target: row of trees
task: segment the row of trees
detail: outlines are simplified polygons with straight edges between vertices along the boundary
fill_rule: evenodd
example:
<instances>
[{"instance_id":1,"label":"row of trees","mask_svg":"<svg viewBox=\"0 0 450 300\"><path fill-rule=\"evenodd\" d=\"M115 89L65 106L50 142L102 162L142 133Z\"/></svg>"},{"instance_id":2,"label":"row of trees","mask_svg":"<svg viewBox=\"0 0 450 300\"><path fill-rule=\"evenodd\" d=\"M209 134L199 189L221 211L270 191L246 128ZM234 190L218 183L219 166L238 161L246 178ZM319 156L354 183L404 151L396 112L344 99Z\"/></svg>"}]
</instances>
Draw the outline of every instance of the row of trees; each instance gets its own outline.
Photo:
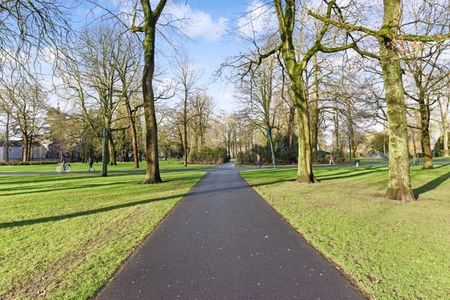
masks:
<instances>
[{"instance_id":1,"label":"row of trees","mask_svg":"<svg viewBox=\"0 0 450 300\"><path fill-rule=\"evenodd\" d=\"M274 31L259 33L255 30L242 36L254 50L229 59L221 67L231 69L232 78L238 78L237 82L245 103L243 113L267 131L268 143L271 143L271 131L283 120L288 124L287 132L291 131L291 122L295 123L298 142L298 168L297 181L312 183L316 182L312 167L312 153L318 146L320 138L320 123L331 116L334 127L335 147L340 148L342 127L346 134L350 156L354 156L362 134L357 134L376 122L386 126L389 138L389 180L386 197L397 200L410 201L415 199L411 186L409 171L408 130L420 130L420 140L425 160L424 168L432 168L432 155L430 141L431 110L438 107L444 140L447 139L447 131L449 91L449 77L448 60L443 54L449 51L449 24L447 4L441 1L426 1L420 6L405 7L400 0L385 0L380 11L370 4L353 1L341 8L336 1L326 1L317 9L311 9L304 2L291 0L274 0L273 5L267 5L250 23L257 18L275 17ZM377 30L363 24L366 17L373 17L378 11L382 22ZM284 99L287 99L288 113L276 121L275 114ZM342 63L336 65L338 58Z\"/></svg>"},{"instance_id":2,"label":"row of trees","mask_svg":"<svg viewBox=\"0 0 450 300\"><path fill-rule=\"evenodd\" d=\"M101 138L105 176L107 161L114 163L118 144L129 137L135 165L139 164L139 149L143 149L147 164L145 183L161 183L158 158L161 152L172 152L174 136L180 143L184 164L209 141L208 146L223 143L230 154L252 149L258 130L264 132L275 163L274 131L285 129L285 147L296 147L298 166L297 181L312 183L316 182L312 167L313 154L329 137L323 128L332 122L334 147L341 148L345 143L350 156L354 156L368 126L381 122L387 129L389 138L389 182L386 194L388 198L406 201L414 200L409 174L409 152L410 132L420 131L420 144L426 160L425 167L432 168L430 129L433 108L439 112L444 144L448 144L448 56L449 21L446 1L425 1L420 5L402 5L401 0L384 0L381 9L365 2L351 1L344 8L336 1L325 1L318 7L306 1L274 0L249 13L251 29L255 18L268 18L266 23L275 25L260 32L240 33L240 37L252 50L226 60L220 71L228 69L242 104L240 111L228 117L212 118L212 99L196 85L202 73L186 57L178 56L176 65L170 67L175 75L173 80L159 80L155 60L159 37L167 37L163 30L172 30L178 21L163 14L167 1L138 1L127 11L116 14L96 3L110 17L85 28L79 33L72 31L67 20L68 10L61 1L15 1L3 3L0 11L7 21L0 30L5 39L0 45L2 56L2 106L8 126L13 117L14 129L19 128L25 143L30 144L36 137L42 115L43 88L37 83L36 62L49 52L55 57L54 74L60 78L59 97L69 100L76 111L68 115L55 112L64 119L77 120L85 142ZM380 19L377 30L367 24L366 19ZM176 108L163 104L177 95ZM13 99L26 99L26 105L16 105ZM27 117L26 125L20 124L19 114ZM86 143L86 150L95 147Z\"/></svg>"}]
</instances>

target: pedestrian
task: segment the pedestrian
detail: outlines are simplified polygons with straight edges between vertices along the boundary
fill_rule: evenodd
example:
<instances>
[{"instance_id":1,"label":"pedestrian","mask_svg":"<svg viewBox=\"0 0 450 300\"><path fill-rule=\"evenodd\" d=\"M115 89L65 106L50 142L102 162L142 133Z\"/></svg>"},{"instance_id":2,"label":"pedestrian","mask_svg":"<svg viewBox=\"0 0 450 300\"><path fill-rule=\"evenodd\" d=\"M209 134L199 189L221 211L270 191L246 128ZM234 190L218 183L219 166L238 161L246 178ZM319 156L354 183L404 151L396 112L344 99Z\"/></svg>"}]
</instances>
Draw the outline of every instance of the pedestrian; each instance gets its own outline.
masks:
<instances>
[{"instance_id":1,"label":"pedestrian","mask_svg":"<svg viewBox=\"0 0 450 300\"><path fill-rule=\"evenodd\" d=\"M335 159L333 155L331 154L330 153L329 165L337 165L335 163Z\"/></svg>"},{"instance_id":2,"label":"pedestrian","mask_svg":"<svg viewBox=\"0 0 450 300\"><path fill-rule=\"evenodd\" d=\"M91 170L94 171L93 164L94 164L94 160L92 156L90 155L88 159L88 172L91 172Z\"/></svg>"},{"instance_id":3,"label":"pedestrian","mask_svg":"<svg viewBox=\"0 0 450 300\"><path fill-rule=\"evenodd\" d=\"M260 169L261 167L261 158L259 154L257 152L256 157L256 164Z\"/></svg>"}]
</instances>

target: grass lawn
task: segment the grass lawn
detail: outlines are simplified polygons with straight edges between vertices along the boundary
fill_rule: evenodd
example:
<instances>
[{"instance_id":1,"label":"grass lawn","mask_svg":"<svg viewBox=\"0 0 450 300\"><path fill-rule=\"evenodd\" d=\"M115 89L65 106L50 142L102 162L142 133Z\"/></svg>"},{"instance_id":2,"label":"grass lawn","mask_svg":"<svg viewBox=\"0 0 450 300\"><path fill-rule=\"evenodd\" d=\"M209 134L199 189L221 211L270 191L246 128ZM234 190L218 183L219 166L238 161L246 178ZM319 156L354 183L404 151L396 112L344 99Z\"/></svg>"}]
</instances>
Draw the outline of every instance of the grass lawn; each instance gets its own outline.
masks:
<instances>
[{"instance_id":1,"label":"grass lawn","mask_svg":"<svg viewBox=\"0 0 450 300\"><path fill-rule=\"evenodd\" d=\"M57 164L50 164L46 165L4 165L0 166L0 176L2 172L55 172ZM142 172L145 172L146 162L142 161L140 165L140 169L135 169L132 162L118 162L118 164L114 166L108 166L108 171L121 171L138 170L142 170ZM160 170L171 170L185 168L180 160L175 160L160 160ZM88 167L87 163L71 163L71 171L87 171ZM204 169L214 167L214 165L188 164L187 169ZM102 167L100 163L95 163L94 166L95 171L100 172Z\"/></svg>"},{"instance_id":2,"label":"grass lawn","mask_svg":"<svg viewBox=\"0 0 450 300\"><path fill-rule=\"evenodd\" d=\"M118 267L167 214L187 191L203 176L204 172L198 171L164 173L164 183L156 185L142 185L143 174L116 174L106 178L91 174L81 174L13 176L0 176L0 299L84 299L94 294L111 276Z\"/></svg>"},{"instance_id":3,"label":"grass lawn","mask_svg":"<svg viewBox=\"0 0 450 300\"><path fill-rule=\"evenodd\" d=\"M294 183L296 169L254 170L242 172L242 176L282 215L313 245L350 275L361 289L376 299L450 299L450 165L441 165L432 170L423 170L419 167L413 167L411 172L413 187L421 200L413 203L403 204L399 202L382 199L387 183L387 166L361 168L347 167L316 168L315 172L322 183L311 185Z\"/></svg>"}]
</instances>

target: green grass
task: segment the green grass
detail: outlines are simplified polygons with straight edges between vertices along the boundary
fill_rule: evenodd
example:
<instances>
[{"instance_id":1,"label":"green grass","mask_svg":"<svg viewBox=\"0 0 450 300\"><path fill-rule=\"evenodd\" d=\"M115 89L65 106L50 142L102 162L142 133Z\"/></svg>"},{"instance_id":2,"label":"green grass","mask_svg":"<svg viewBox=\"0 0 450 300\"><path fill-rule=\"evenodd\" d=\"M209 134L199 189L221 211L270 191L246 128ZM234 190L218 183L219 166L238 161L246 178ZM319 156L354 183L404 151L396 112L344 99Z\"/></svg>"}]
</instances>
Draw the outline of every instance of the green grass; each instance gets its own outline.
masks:
<instances>
[{"instance_id":1,"label":"green grass","mask_svg":"<svg viewBox=\"0 0 450 300\"><path fill-rule=\"evenodd\" d=\"M196 171L184 172L164 173L165 182L157 185L142 185L143 174L118 174L105 178L90 174L74 174L34 176L0 176L0 299L84 299L94 294L112 275L120 265L167 214L187 191L203 176L204 172Z\"/></svg>"},{"instance_id":2,"label":"green grass","mask_svg":"<svg viewBox=\"0 0 450 300\"><path fill-rule=\"evenodd\" d=\"M352 167L315 168L316 175L322 180L319 184L299 184L294 181L296 170L289 169L267 170L255 170L242 172L243 177L282 215L313 245L350 275L361 289L373 297L379 299L450 299L450 165L443 165L431 170L423 170L419 167L412 168L412 183L416 193L420 194L417 202L405 204L383 198L387 182L387 168L383 166L357 169Z\"/></svg>"},{"instance_id":3,"label":"green grass","mask_svg":"<svg viewBox=\"0 0 450 300\"><path fill-rule=\"evenodd\" d=\"M0 166L0 176L2 172L55 172L57 164L50 164L46 165L6 165ZM161 170L171 170L184 168L182 162L178 160L160 160L160 166ZM123 171L138 170L133 167L133 162L118 162L118 165L108 166L108 171ZM87 171L88 167L87 163L71 163L71 171ZM188 164L187 169L203 169L215 167L213 165ZM95 163L93 168L97 171L101 171L101 163ZM140 170L145 171L146 163L145 161L142 161L140 165Z\"/></svg>"}]
</instances>

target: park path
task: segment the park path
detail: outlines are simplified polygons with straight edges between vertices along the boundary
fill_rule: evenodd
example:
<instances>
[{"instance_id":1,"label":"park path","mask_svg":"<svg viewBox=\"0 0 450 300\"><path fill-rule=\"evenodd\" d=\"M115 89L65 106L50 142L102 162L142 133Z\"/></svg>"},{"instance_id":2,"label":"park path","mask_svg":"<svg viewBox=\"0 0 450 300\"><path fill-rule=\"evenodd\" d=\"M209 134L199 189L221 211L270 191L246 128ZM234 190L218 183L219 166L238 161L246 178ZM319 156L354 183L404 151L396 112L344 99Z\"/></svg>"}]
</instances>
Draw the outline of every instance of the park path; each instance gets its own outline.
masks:
<instances>
[{"instance_id":1,"label":"park path","mask_svg":"<svg viewBox=\"0 0 450 300\"><path fill-rule=\"evenodd\" d=\"M320 255L271 208L239 175L233 165L225 164L209 172L179 204L157 229L128 260L112 280L108 282L95 298L100 299L289 299L360 299L364 298L339 271Z\"/></svg>"}]
</instances>

